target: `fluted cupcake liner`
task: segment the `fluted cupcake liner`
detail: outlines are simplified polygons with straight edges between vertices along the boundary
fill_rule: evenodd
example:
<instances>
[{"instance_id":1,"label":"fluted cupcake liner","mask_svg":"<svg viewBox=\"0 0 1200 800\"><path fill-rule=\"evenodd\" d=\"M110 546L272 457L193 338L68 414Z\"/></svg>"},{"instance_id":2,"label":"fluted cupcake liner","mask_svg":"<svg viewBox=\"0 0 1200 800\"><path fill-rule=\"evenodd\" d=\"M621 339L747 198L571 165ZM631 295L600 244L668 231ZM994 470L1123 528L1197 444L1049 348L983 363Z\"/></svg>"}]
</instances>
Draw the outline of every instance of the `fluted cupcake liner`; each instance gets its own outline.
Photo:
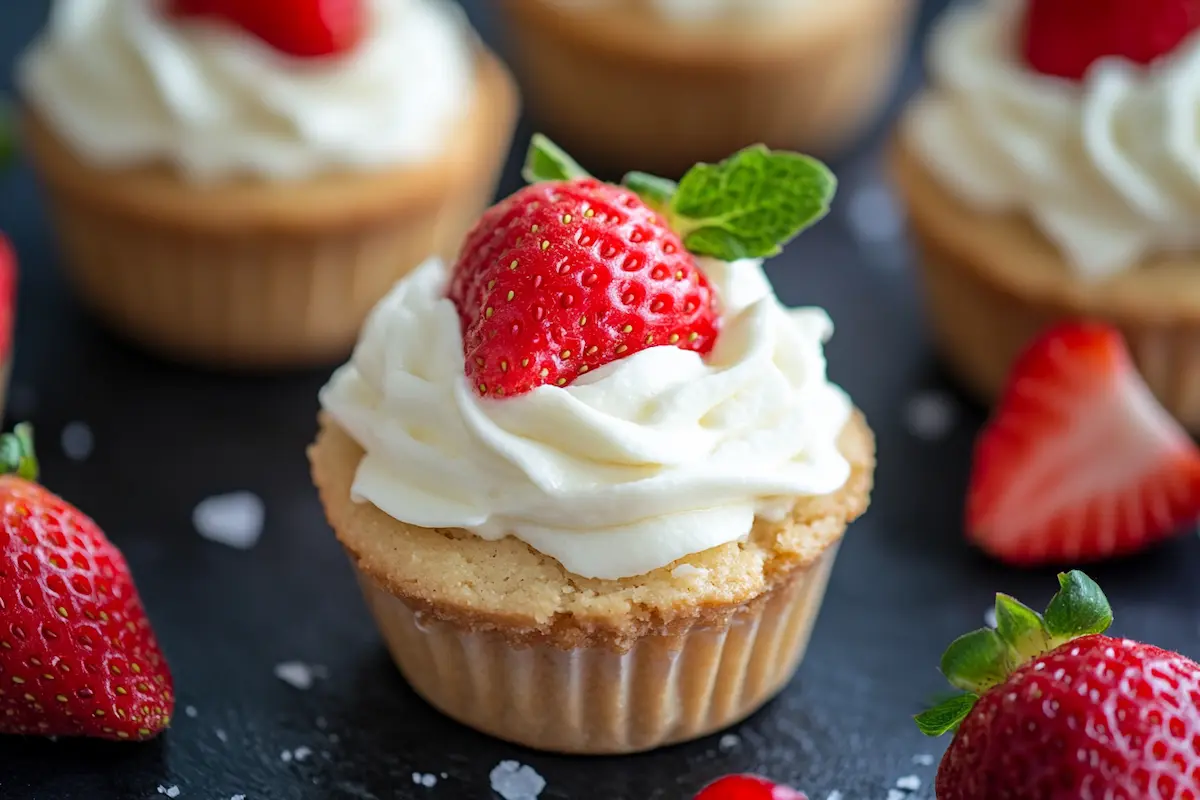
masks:
<instances>
[{"instance_id":1,"label":"fluted cupcake liner","mask_svg":"<svg viewBox=\"0 0 1200 800\"><path fill-rule=\"evenodd\" d=\"M570 754L616 754L637 752L698 738L732 725L759 709L788 683L802 659L820 607L838 546L833 544L809 567L799 569L763 595L740 606L717 628L698 625L683 633L641 636L623 653L603 646L563 649L552 644L516 644L494 630L471 630L435 620L392 595L359 569L359 583L395 662L414 689L433 706L462 723L496 737L536 749Z\"/></svg>"},{"instance_id":2,"label":"fluted cupcake liner","mask_svg":"<svg viewBox=\"0 0 1200 800\"><path fill-rule=\"evenodd\" d=\"M1016 357L1042 331L1055 322L1081 316L1081 312L1064 304L1024 299L995 284L926 237L918 236L920 269L926 304L935 344L950 370L980 399L990 404L999 396ZM1200 324L1116 314L1105 318L1122 330L1139 371L1159 401L1191 432L1200 434Z\"/></svg>"},{"instance_id":3,"label":"fluted cupcake liner","mask_svg":"<svg viewBox=\"0 0 1200 800\"><path fill-rule=\"evenodd\" d=\"M467 196L409 211L370 226L333 226L308 232L218 234L159 225L133 218L119 219L60 195L55 198L54 214L65 255L65 268L83 301L115 329L148 348L174 358L223 366L280 366L334 361L350 351L368 312L399 278L433 254L452 261L471 220L481 212L491 193L493 175L485 175Z\"/></svg>"},{"instance_id":4,"label":"fluted cupcake liner","mask_svg":"<svg viewBox=\"0 0 1200 800\"><path fill-rule=\"evenodd\" d=\"M759 48L748 34L744 40L714 29L710 42L702 38L684 54L670 44L682 40L664 22L650 18L646 21L656 32L604 29L548 0L509 0L505 5L513 42L513 65L539 124L584 163L620 169L636 168L676 176L697 162L718 160L751 143L825 154L844 148L876 116L890 89L907 46L913 3L908 0L855 0L811 12L821 18L819 24L794 23L797 34L786 41L770 40Z\"/></svg>"}]
</instances>

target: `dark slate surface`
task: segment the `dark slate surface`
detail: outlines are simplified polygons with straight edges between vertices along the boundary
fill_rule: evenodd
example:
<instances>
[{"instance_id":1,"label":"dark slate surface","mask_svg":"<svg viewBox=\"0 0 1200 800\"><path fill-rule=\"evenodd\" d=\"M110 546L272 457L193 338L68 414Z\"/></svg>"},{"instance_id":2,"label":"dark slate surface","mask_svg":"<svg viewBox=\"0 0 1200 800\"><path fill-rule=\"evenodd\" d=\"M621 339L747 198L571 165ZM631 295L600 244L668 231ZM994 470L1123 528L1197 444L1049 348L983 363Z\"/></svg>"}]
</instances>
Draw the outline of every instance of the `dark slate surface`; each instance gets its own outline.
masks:
<instances>
[{"instance_id":1,"label":"dark slate surface","mask_svg":"<svg viewBox=\"0 0 1200 800\"><path fill-rule=\"evenodd\" d=\"M380 645L309 483L303 450L313 433L317 391L328 371L273 378L226 377L166 366L109 338L69 298L55 269L56 248L31 177L22 167L0 182L0 226L14 238L24 266L12 411L33 421L41 432L45 481L94 516L127 554L177 679L178 719L167 737L145 746L0 740L0 798L8 800L109 800L158 797L157 786L178 787L183 800L224 800L243 793L249 800L491 798L487 774L503 758L531 764L547 779L546 800L677 800L723 772L756 770L794 784L821 800L837 789L848 800L884 799L898 778L916 774L924 785L912 798L929 798L933 767L914 762L914 755L939 755L945 743L921 738L908 717L944 687L935 667L944 643L981 622L992 592L1002 589L1042 604L1054 586L1051 572L1016 573L986 561L963 543L959 524L971 441L982 414L944 382L924 341L904 243L879 176L877 147L869 146L837 166L843 186L834 214L770 266L781 297L792 303L824 305L839 325L829 351L832 375L860 402L878 434L881 465L872 510L848 535L807 660L784 696L731 733L649 755L618 759L570 759L528 752L481 736L438 715L407 688ZM1093 571L1114 599L1119 631L1200 657L1200 543L1192 535L1144 556ZM249 489L266 502L266 532L255 550L240 552L202 539L191 526L192 508L208 495ZM8 63L45 17L45 0L20 0L0 10L0 52ZM325 666L328 676L303 693L273 677L273 665L292 659ZM95 445L86 461L68 460L59 444L60 432L72 421L87 423ZM413 785L412 772L446 774L433 789ZM484 0L468 4L481 27L491 31ZM313 752L304 762L284 761L280 753L305 747ZM907 93L919 79L912 65L903 78ZM505 192L518 185L510 169Z\"/></svg>"}]
</instances>

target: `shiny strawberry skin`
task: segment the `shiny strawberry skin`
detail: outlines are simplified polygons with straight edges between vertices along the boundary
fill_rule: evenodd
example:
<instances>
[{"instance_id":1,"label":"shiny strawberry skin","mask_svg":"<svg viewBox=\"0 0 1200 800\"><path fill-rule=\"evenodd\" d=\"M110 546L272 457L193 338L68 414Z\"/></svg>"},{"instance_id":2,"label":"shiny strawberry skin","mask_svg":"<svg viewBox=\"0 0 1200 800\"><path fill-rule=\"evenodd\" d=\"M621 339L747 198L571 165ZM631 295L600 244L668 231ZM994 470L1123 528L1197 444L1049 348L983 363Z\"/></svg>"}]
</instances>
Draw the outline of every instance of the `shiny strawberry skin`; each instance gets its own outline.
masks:
<instances>
[{"instance_id":1,"label":"shiny strawberry skin","mask_svg":"<svg viewBox=\"0 0 1200 800\"><path fill-rule=\"evenodd\" d=\"M1100 321L1067 321L1054 326L1034 341L1015 363L1008 384L989 423L977 441L967 505L967 536L988 553L1010 564L1024 566L1092 561L1137 552L1184 529L1200 516L1200 449L1154 398L1136 370L1119 331Z\"/></svg>"},{"instance_id":2,"label":"shiny strawberry skin","mask_svg":"<svg viewBox=\"0 0 1200 800\"><path fill-rule=\"evenodd\" d=\"M1149 64L1173 51L1200 26L1200 0L1031 0L1026 13L1022 45L1026 61L1034 69L1044 74L1076 80L1082 79L1095 61L1108 56L1119 56L1139 64Z\"/></svg>"},{"instance_id":3,"label":"shiny strawberry skin","mask_svg":"<svg viewBox=\"0 0 1200 800\"><path fill-rule=\"evenodd\" d=\"M122 556L89 517L38 485L13 476L0 477L0 733L54 736L83 736L126 741L152 738L168 726L174 707L173 681Z\"/></svg>"},{"instance_id":4,"label":"shiny strawberry skin","mask_svg":"<svg viewBox=\"0 0 1200 800\"><path fill-rule=\"evenodd\" d=\"M779 785L756 775L743 774L725 776L708 785L693 800L807 800L807 796L788 787Z\"/></svg>"},{"instance_id":5,"label":"shiny strawberry skin","mask_svg":"<svg viewBox=\"0 0 1200 800\"><path fill-rule=\"evenodd\" d=\"M1073 640L1015 670L1006 682L984 693L959 728L939 767L935 791L939 800L1198 800L1200 789L1200 665L1176 653L1122 639L1093 634Z\"/></svg>"},{"instance_id":6,"label":"shiny strawberry skin","mask_svg":"<svg viewBox=\"0 0 1200 800\"><path fill-rule=\"evenodd\" d=\"M15 251L7 238L0 234L0 362L7 361L11 355L16 312L17 266Z\"/></svg>"},{"instance_id":7,"label":"shiny strawberry skin","mask_svg":"<svg viewBox=\"0 0 1200 800\"><path fill-rule=\"evenodd\" d=\"M223 20L250 33L281 53L298 58L315 58L336 56L352 50L362 38L367 24L364 0L171 0L170 13L179 18L197 17Z\"/></svg>"},{"instance_id":8,"label":"shiny strawberry skin","mask_svg":"<svg viewBox=\"0 0 1200 800\"><path fill-rule=\"evenodd\" d=\"M715 344L719 323L714 292L677 235L631 191L589 179L530 185L486 212L466 239L447 293L460 313L467 376L480 395L494 397L519 395L542 385L568 386L582 374L655 345L669 345L706 355Z\"/></svg>"}]
</instances>

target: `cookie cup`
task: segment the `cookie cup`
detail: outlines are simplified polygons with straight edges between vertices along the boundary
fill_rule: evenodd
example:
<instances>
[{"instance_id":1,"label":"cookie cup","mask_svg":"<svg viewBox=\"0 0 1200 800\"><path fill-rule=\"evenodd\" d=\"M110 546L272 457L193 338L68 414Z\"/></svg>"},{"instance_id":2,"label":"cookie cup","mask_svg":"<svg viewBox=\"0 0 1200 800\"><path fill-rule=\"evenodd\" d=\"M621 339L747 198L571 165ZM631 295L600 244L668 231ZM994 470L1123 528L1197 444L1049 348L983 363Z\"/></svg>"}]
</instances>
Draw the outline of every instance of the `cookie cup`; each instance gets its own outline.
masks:
<instances>
[{"instance_id":1,"label":"cookie cup","mask_svg":"<svg viewBox=\"0 0 1200 800\"><path fill-rule=\"evenodd\" d=\"M766 22L732 24L728 21L689 25L667 22L644 0L613 0L588 6L555 0L504 0L513 64L533 114L543 128L582 162L614 170L640 169L677 177L697 162L714 162L745 146L761 142L773 147L827 155L848 145L873 118L888 95L906 46L915 3L910 0L841 0L836 3L811 3L796 13L783 12Z\"/></svg>"},{"instance_id":2,"label":"cookie cup","mask_svg":"<svg viewBox=\"0 0 1200 800\"><path fill-rule=\"evenodd\" d=\"M866 423L857 413L842 433L841 448L853 466L850 480L833 495L798 499L788 519L775 523L758 520L749 539L705 551L638 578L611 580L582 579L517 540L486 541L462 530L424 529L399 522L370 505L351 502L350 488L363 451L332 419L323 414L320 435L309 453L313 475L329 520L350 557L370 609L396 663L414 689L431 704L459 722L499 738L540 750L579 754L615 754L642 751L700 737L738 722L762 706L786 685L803 657L845 526L866 509L873 475L874 442Z\"/></svg>"},{"instance_id":3,"label":"cookie cup","mask_svg":"<svg viewBox=\"0 0 1200 800\"><path fill-rule=\"evenodd\" d=\"M918 265L935 345L950 371L980 399L989 404L999 396L1013 362L1025 346L1050 323L1067 318L1096 318L1115 324L1126 337L1135 362L1158 399L1192 432L1200 432L1200 255L1151 259L1105 281L1091 282L1079 279L1051 242L1024 215L980 212L961 202L930 173L910 147L898 138L890 150L890 165L895 184L906 205L918 252Z\"/></svg>"},{"instance_id":4,"label":"cookie cup","mask_svg":"<svg viewBox=\"0 0 1200 800\"><path fill-rule=\"evenodd\" d=\"M510 76L495 56L480 50L475 93L465 119L455 123L441 156L427 163L366 173L336 174L294 182L273 182L244 179L198 185L163 164L120 170L97 169L79 160L32 110L24 116L24 136L32 161L46 188L63 249L66 273L82 301L117 332L169 358L221 367L279 367L331 362L350 352L366 314L398 278L433 254L453 261L462 236L491 199L516 120L517 98Z\"/></svg>"}]
</instances>

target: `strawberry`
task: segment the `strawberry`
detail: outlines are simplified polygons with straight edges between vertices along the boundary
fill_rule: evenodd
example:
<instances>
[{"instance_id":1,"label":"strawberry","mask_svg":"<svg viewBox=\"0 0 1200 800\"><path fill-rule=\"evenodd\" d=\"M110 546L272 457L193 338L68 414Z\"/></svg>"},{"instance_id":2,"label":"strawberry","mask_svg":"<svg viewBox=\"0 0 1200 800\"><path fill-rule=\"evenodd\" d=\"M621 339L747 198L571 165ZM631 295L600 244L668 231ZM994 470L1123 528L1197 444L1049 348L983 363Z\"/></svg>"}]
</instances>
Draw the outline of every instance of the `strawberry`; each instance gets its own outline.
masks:
<instances>
[{"instance_id":1,"label":"strawberry","mask_svg":"<svg viewBox=\"0 0 1200 800\"><path fill-rule=\"evenodd\" d=\"M698 254L730 260L768 256L827 211L834 183L825 166L806 157L751 147L718 166L698 166L679 185L635 172L622 187L593 179L544 137L535 137L525 175L533 184L488 210L467 236L447 292L461 319L466 376L481 396L512 397L544 385L564 387L585 373L653 346L671 346L705 355L714 347L719 329L718 298L694 259Z\"/></svg>"},{"instance_id":2,"label":"strawberry","mask_svg":"<svg viewBox=\"0 0 1200 800\"><path fill-rule=\"evenodd\" d=\"M1084 78L1091 65L1103 57L1118 56L1140 64L1149 64L1173 51L1200 26L1200 0L1030 0L1024 22L1022 47L1027 64L1043 74L1077 80Z\"/></svg>"},{"instance_id":3,"label":"strawberry","mask_svg":"<svg viewBox=\"0 0 1200 800\"><path fill-rule=\"evenodd\" d=\"M956 640L942 658L942 670L953 685L968 692L916 717L918 726L929 736L957 730L937 772L936 793L939 800L1196 800L1200 793L1200 665L1179 654L1128 640L1102 635L1113 619L1103 592L1082 572L1059 575L1060 589L1043 616L1005 595L997 595L997 630L981 629Z\"/></svg>"},{"instance_id":4,"label":"strawberry","mask_svg":"<svg viewBox=\"0 0 1200 800\"><path fill-rule=\"evenodd\" d=\"M366 27L366 11L363 0L226 0L170 0L169 12L179 18L206 18L224 21L249 33L285 55L301 58L314 58L340 55L353 49L361 39Z\"/></svg>"},{"instance_id":5,"label":"strawberry","mask_svg":"<svg viewBox=\"0 0 1200 800\"><path fill-rule=\"evenodd\" d=\"M8 361L11 354L15 315L17 274L15 254L9 240L0 233L0 364Z\"/></svg>"},{"instance_id":6,"label":"strawberry","mask_svg":"<svg viewBox=\"0 0 1200 800\"><path fill-rule=\"evenodd\" d=\"M995 414L977 441L967 506L967 536L989 553L1015 566L1097 559L1131 553L1162 539L1200 516L1200 451L1176 421L1161 407L1137 373L1118 330L1099 322L1066 322L1052 328L1034 342L1016 362Z\"/></svg>"},{"instance_id":7,"label":"strawberry","mask_svg":"<svg viewBox=\"0 0 1200 800\"><path fill-rule=\"evenodd\" d=\"M31 437L27 426L18 425L15 433L0 438L0 461L9 473L0 477L0 699L0 734L34 734L46 736L83 736L117 740L142 740L154 737L168 727L174 704L172 679L123 558L89 517L37 484Z\"/></svg>"},{"instance_id":8,"label":"strawberry","mask_svg":"<svg viewBox=\"0 0 1200 800\"><path fill-rule=\"evenodd\" d=\"M731 775L719 779L702 789L694 800L807 800L807 796L788 787L775 784L768 780L754 775Z\"/></svg>"}]
</instances>

